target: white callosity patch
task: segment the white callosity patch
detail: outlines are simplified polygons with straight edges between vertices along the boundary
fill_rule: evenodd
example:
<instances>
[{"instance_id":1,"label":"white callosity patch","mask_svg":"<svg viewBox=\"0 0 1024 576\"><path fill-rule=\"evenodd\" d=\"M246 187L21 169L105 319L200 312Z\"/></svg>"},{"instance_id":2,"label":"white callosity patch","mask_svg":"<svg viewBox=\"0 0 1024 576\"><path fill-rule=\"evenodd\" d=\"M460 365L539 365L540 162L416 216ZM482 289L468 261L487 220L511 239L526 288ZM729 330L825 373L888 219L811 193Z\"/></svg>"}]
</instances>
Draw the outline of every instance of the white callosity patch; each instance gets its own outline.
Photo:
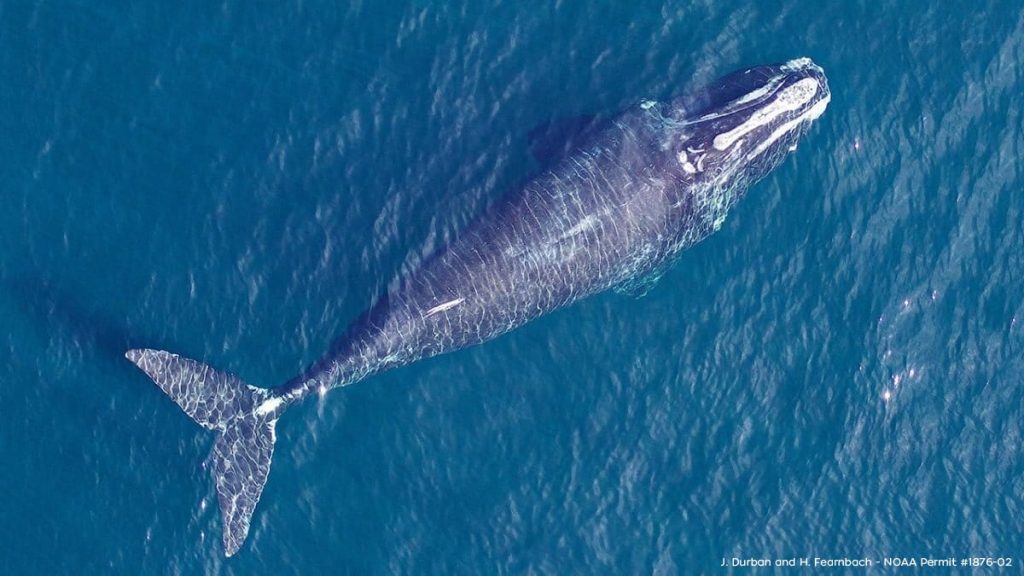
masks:
<instances>
[{"instance_id":1,"label":"white callosity patch","mask_svg":"<svg viewBox=\"0 0 1024 576\"><path fill-rule=\"evenodd\" d=\"M714 138L713 145L717 150L726 150L735 143L738 139L759 127L766 125L786 112L796 110L811 100L818 91L818 82L811 78L805 78L782 90L771 104L759 109L754 113L743 123L729 131L718 135Z\"/></svg>"},{"instance_id":2,"label":"white callosity patch","mask_svg":"<svg viewBox=\"0 0 1024 576\"><path fill-rule=\"evenodd\" d=\"M680 164L686 173L693 174L704 171L703 165L707 155L700 149L687 148L686 150L682 150L677 153L677 159ZM689 154L694 154L696 158L695 162L690 160Z\"/></svg>"},{"instance_id":3,"label":"white callosity patch","mask_svg":"<svg viewBox=\"0 0 1024 576\"><path fill-rule=\"evenodd\" d=\"M774 91L783 78L780 76L773 79L761 87L748 93L734 101L730 106L731 107L747 103L762 97Z\"/></svg>"},{"instance_id":4,"label":"white callosity patch","mask_svg":"<svg viewBox=\"0 0 1024 576\"><path fill-rule=\"evenodd\" d=\"M751 159L762 153L775 142L789 132L798 127L801 123L812 121L821 116L829 104L831 96L827 95L799 116L781 125L766 139L758 145L747 158Z\"/></svg>"},{"instance_id":5,"label":"white callosity patch","mask_svg":"<svg viewBox=\"0 0 1024 576\"><path fill-rule=\"evenodd\" d=\"M680 151L677 155L677 159L682 166L684 170L688 173L692 174L697 172L697 168L689 161L688 156L686 151Z\"/></svg>"},{"instance_id":6,"label":"white callosity patch","mask_svg":"<svg viewBox=\"0 0 1024 576\"><path fill-rule=\"evenodd\" d=\"M694 122L703 122L720 118L736 113L746 107L746 105L770 94L775 91L783 80L785 76L779 76L770 80L763 86L741 96L723 108L701 116L697 118Z\"/></svg>"}]
</instances>

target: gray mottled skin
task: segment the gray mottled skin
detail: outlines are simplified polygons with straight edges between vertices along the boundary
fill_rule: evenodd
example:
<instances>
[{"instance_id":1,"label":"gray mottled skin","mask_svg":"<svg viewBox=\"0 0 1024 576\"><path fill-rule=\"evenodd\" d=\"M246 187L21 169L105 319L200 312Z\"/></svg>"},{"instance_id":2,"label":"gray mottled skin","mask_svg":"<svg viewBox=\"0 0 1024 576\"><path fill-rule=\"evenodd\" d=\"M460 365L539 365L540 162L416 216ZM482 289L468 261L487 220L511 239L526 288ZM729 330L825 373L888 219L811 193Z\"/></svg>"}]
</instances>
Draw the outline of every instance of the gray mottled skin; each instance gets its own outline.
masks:
<instances>
[{"instance_id":1,"label":"gray mottled skin","mask_svg":"<svg viewBox=\"0 0 1024 576\"><path fill-rule=\"evenodd\" d=\"M225 524L224 544L229 556L242 545L269 469L274 439L274 423L286 407L309 395L350 384L377 372L489 340L551 311L612 287L641 290L682 250L702 240L721 226L727 212L752 184L778 165L810 124L824 111L830 96L823 72L806 58L780 65L751 68L729 75L696 96L660 103L645 101L621 115L548 170L489 211L361 316L323 359L285 385L269 390L255 388L197 362L158 350L129 350L128 355L199 424L223 432L214 448L214 474Z\"/></svg>"}]
</instances>

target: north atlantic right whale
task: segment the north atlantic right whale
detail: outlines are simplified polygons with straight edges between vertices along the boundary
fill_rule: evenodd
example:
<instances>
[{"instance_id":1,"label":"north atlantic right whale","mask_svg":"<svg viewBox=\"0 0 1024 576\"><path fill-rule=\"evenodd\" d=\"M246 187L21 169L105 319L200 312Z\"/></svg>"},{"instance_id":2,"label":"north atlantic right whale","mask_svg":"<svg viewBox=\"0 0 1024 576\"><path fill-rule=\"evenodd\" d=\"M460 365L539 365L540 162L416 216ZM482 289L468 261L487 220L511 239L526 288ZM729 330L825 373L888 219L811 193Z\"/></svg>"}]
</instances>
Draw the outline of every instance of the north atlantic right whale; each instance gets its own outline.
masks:
<instances>
[{"instance_id":1,"label":"north atlantic right whale","mask_svg":"<svg viewBox=\"0 0 1024 576\"><path fill-rule=\"evenodd\" d=\"M610 288L642 292L680 252L719 230L729 210L752 185L780 164L831 100L823 70L805 57L782 64L752 67L727 75L698 94L660 102L644 100L590 134L549 169L503 200L404 278L354 322L322 359L288 382L271 389L250 386L232 375L163 350L131 349L125 355L155 381L196 423L219 432L211 457L223 524L223 543L228 557L237 552L248 534L250 520L269 473L278 418L291 404L411 362L490 340L544 314Z\"/></svg>"}]
</instances>

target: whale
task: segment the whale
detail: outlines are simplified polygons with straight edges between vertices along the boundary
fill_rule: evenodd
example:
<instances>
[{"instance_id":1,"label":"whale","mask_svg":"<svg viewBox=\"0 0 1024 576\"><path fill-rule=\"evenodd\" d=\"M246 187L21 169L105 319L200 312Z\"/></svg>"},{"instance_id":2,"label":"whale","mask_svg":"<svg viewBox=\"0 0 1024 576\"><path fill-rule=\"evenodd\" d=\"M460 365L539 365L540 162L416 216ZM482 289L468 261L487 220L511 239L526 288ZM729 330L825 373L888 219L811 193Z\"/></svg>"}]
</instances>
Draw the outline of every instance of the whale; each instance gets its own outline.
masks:
<instances>
[{"instance_id":1,"label":"whale","mask_svg":"<svg viewBox=\"0 0 1024 576\"><path fill-rule=\"evenodd\" d=\"M632 295L645 293L680 253L719 230L730 210L752 186L781 164L830 103L831 95L823 69L807 57L786 62L740 69L708 84L705 88L669 98L639 100L608 120L588 123L588 129L535 176L485 210L451 240L394 281L331 345L324 356L287 382L271 388L254 386L229 373L165 350L132 348L124 355L155 382L196 423L217 433L209 459L221 514L224 553L231 557L242 547L269 474L279 418L290 407L393 368L491 340L545 314L612 288Z\"/></svg>"}]
</instances>

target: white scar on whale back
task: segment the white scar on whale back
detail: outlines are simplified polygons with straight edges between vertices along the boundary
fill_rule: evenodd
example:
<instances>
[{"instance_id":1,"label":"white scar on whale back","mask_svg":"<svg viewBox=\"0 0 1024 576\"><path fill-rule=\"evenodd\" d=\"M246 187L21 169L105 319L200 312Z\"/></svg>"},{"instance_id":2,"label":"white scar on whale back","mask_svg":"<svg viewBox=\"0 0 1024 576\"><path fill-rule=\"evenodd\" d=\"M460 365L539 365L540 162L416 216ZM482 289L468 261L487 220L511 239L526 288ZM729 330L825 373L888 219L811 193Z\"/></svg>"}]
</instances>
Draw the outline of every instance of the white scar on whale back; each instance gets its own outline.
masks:
<instances>
[{"instance_id":1,"label":"white scar on whale back","mask_svg":"<svg viewBox=\"0 0 1024 576\"><path fill-rule=\"evenodd\" d=\"M466 299L462 298L458 298L441 304L431 308L425 312L424 316L425 318L443 312L452 308L462 303Z\"/></svg>"}]
</instances>

